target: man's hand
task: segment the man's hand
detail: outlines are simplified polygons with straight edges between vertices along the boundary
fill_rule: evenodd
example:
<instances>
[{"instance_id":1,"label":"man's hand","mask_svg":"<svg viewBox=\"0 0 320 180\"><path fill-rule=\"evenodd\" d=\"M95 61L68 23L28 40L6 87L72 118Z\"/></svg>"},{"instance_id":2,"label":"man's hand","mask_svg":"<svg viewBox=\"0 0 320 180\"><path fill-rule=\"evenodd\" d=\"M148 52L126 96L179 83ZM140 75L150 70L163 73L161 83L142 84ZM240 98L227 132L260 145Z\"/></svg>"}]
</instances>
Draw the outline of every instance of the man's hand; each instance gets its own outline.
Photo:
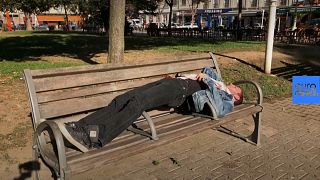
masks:
<instances>
[{"instance_id":1,"label":"man's hand","mask_svg":"<svg viewBox=\"0 0 320 180\"><path fill-rule=\"evenodd\" d=\"M203 79L203 78L207 75L203 73L199 73L196 77L196 78L198 81L202 81Z\"/></svg>"}]
</instances>

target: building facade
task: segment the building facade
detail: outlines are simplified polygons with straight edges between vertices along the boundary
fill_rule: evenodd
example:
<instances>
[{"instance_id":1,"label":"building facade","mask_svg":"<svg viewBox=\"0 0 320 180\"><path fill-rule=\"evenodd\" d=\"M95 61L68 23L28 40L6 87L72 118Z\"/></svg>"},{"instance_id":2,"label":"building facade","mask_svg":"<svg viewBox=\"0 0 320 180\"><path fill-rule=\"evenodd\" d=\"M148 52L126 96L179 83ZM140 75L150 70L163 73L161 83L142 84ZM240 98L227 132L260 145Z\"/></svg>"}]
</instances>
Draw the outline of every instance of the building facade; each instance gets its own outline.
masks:
<instances>
[{"instance_id":1,"label":"building facade","mask_svg":"<svg viewBox=\"0 0 320 180\"><path fill-rule=\"evenodd\" d=\"M205 25L211 28L221 26L228 28L232 28L233 27L238 16L238 4L239 0L208 0L208 1L200 3L197 8L196 13L195 24L199 25L207 24ZM269 8L269 0L242 0L242 26L252 27L258 24L263 27L266 22L266 19ZM173 3L172 18L172 22L181 25L190 24L192 17L192 11L196 6L192 7L192 0L174 0ZM305 6L316 6L320 4L320 0L277 0L277 7L283 9L287 8L287 12L291 11L288 8L298 6L300 5ZM157 11L157 15L153 16L146 16L145 21L147 24L151 22L155 22L159 23L168 24L169 14L170 13L168 5L162 3L159 7ZM292 21L291 17L287 17L285 21Z\"/></svg>"},{"instance_id":2,"label":"building facade","mask_svg":"<svg viewBox=\"0 0 320 180\"><path fill-rule=\"evenodd\" d=\"M66 20L65 15L65 11L63 7L59 7L61 8L51 8L50 10L37 15L34 14L30 15L31 23L34 28L36 28L42 25L50 26L54 28L55 29L59 29L64 24ZM13 28L25 27L26 23L26 18L24 13L20 11L16 10L14 11L9 13L10 19L11 19L11 23ZM68 16L69 25L73 26L78 25L81 21L81 17L75 13L67 10ZM6 19L6 16L4 12L0 12L0 22L2 22L3 26L8 23Z\"/></svg>"}]
</instances>

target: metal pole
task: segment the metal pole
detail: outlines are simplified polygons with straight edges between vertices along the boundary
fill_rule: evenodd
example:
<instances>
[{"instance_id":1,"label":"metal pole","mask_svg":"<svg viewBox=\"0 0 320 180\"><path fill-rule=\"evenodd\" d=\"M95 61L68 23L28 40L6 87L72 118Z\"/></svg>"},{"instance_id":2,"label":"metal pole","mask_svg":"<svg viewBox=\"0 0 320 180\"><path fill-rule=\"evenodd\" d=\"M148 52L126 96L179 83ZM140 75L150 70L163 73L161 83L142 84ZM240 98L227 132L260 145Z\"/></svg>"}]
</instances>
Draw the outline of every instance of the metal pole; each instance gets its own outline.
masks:
<instances>
[{"instance_id":1,"label":"metal pole","mask_svg":"<svg viewBox=\"0 0 320 180\"><path fill-rule=\"evenodd\" d=\"M281 17L279 15L278 20L278 27L277 31L279 32L280 31L281 21Z\"/></svg>"},{"instance_id":2,"label":"metal pole","mask_svg":"<svg viewBox=\"0 0 320 180\"><path fill-rule=\"evenodd\" d=\"M295 9L294 20L292 30L293 30L297 29L297 25L296 27L297 21L297 12L298 0L296 0Z\"/></svg>"},{"instance_id":3,"label":"metal pole","mask_svg":"<svg viewBox=\"0 0 320 180\"><path fill-rule=\"evenodd\" d=\"M268 35L266 48L265 65L265 73L270 74L271 74L271 72L272 56L274 37L275 22L276 16L276 0L270 0L269 16L268 31Z\"/></svg>"},{"instance_id":4,"label":"metal pole","mask_svg":"<svg viewBox=\"0 0 320 180\"><path fill-rule=\"evenodd\" d=\"M261 23L261 27L264 27L264 19L265 11L266 10L262 9L262 14Z\"/></svg>"}]
</instances>

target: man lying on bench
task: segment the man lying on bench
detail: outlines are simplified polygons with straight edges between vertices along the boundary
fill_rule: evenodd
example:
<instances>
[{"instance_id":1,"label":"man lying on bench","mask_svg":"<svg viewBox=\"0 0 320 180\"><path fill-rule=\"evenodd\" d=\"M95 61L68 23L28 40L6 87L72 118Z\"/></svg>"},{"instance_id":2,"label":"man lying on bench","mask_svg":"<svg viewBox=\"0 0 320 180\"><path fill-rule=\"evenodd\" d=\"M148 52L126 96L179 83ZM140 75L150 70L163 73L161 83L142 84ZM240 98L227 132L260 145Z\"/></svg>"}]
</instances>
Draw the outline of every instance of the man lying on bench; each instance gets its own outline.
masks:
<instances>
[{"instance_id":1,"label":"man lying on bench","mask_svg":"<svg viewBox=\"0 0 320 180\"><path fill-rule=\"evenodd\" d=\"M235 96L229 91L236 88L229 88L223 82L223 81L216 71L206 66L199 75L193 74L174 78L168 77L136 88L114 98L109 105L75 122L66 123L64 127L72 138L87 148L98 148L104 146L115 138L130 126L133 122L139 118L144 111L157 108L164 105L175 108L181 106L188 96L192 96L194 107L196 112L202 111L206 103L210 103L212 105L214 112L212 112L214 118L222 117L233 110L235 98Z\"/></svg>"}]
</instances>

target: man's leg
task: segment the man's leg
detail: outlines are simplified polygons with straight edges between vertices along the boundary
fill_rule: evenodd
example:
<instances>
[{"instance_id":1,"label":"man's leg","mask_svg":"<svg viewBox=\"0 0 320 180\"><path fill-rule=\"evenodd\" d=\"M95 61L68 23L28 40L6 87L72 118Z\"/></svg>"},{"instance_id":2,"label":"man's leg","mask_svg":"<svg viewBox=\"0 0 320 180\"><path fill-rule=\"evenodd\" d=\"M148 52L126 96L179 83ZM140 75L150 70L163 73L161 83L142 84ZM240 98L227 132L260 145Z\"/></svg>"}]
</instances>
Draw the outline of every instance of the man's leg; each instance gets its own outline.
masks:
<instances>
[{"instance_id":1,"label":"man's leg","mask_svg":"<svg viewBox=\"0 0 320 180\"><path fill-rule=\"evenodd\" d=\"M76 124L84 129L89 125L98 125L99 129L99 134L98 138L102 146L109 142L130 126L142 113L145 110L168 104L173 101L174 101L180 96L182 92L182 88L176 79L165 79L143 86L124 94L117 97L106 107L101 109L90 115L82 119L78 122Z\"/></svg>"},{"instance_id":2,"label":"man's leg","mask_svg":"<svg viewBox=\"0 0 320 180\"><path fill-rule=\"evenodd\" d=\"M176 100L176 99L181 93L181 87L177 84L176 80L164 80L159 83L153 84L153 86L149 86L148 88L144 88L138 89L134 95L121 110L112 115L110 118L107 116L103 118L99 122L99 124L104 126L106 130L99 134L99 139L102 146L108 143L120 134L130 126L139 117L140 117L143 111L161 106L166 105Z\"/></svg>"},{"instance_id":3,"label":"man's leg","mask_svg":"<svg viewBox=\"0 0 320 180\"><path fill-rule=\"evenodd\" d=\"M128 101L133 97L139 93L149 88L157 85L161 83L163 80L159 80L136 88L126 92L116 97L106 106L98 110L94 113L87 116L79 120L77 123L83 126L90 125L102 124L101 121L103 121L107 118L110 118L122 109L123 109L126 104L127 106Z\"/></svg>"}]
</instances>

